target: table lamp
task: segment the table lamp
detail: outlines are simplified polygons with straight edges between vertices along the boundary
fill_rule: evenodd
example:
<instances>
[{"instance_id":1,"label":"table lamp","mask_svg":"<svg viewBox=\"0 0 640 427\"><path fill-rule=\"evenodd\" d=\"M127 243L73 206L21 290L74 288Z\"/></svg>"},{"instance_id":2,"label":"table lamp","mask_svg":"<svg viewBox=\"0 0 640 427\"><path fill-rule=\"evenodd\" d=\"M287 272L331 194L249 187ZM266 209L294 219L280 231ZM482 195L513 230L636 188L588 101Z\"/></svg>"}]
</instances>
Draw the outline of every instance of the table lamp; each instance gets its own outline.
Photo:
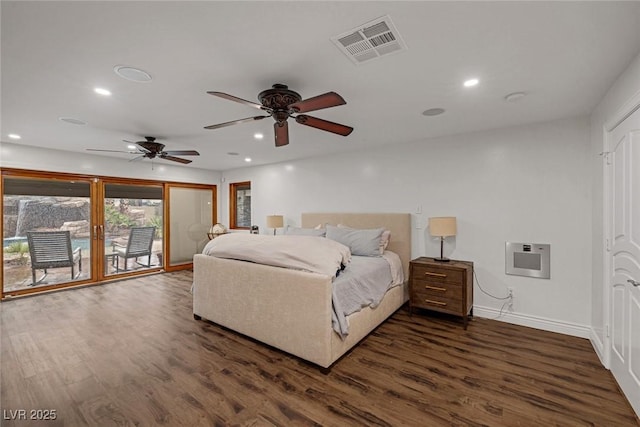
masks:
<instances>
[{"instance_id":1,"label":"table lamp","mask_svg":"<svg viewBox=\"0 0 640 427\"><path fill-rule=\"evenodd\" d=\"M443 248L444 238L450 236L455 236L457 232L457 226L456 217L430 217L428 223L429 229L432 236L440 237L440 247L441 251L440 258L434 258L435 261L443 262L447 262L451 261L443 256Z\"/></svg>"},{"instance_id":2,"label":"table lamp","mask_svg":"<svg viewBox=\"0 0 640 427\"><path fill-rule=\"evenodd\" d=\"M276 235L276 230L277 228L281 228L284 226L283 217L282 215L269 215L271 216L267 216L267 228L273 228L274 230L274 235Z\"/></svg>"}]
</instances>

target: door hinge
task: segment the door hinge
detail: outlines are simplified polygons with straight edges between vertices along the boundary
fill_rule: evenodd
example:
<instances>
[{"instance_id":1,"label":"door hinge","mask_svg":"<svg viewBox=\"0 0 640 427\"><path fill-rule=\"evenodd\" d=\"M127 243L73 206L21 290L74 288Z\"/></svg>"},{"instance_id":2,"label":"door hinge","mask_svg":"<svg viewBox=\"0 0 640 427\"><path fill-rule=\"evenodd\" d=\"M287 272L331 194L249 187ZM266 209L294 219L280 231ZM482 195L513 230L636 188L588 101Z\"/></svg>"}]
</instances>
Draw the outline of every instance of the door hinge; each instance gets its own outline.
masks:
<instances>
[{"instance_id":1,"label":"door hinge","mask_svg":"<svg viewBox=\"0 0 640 427\"><path fill-rule=\"evenodd\" d=\"M605 330L606 328L606 337L610 337L610 329L609 325L606 325Z\"/></svg>"},{"instance_id":2,"label":"door hinge","mask_svg":"<svg viewBox=\"0 0 640 427\"><path fill-rule=\"evenodd\" d=\"M611 250L610 244L610 240L611 239L607 238L605 240L605 248L607 252L610 252Z\"/></svg>"}]
</instances>

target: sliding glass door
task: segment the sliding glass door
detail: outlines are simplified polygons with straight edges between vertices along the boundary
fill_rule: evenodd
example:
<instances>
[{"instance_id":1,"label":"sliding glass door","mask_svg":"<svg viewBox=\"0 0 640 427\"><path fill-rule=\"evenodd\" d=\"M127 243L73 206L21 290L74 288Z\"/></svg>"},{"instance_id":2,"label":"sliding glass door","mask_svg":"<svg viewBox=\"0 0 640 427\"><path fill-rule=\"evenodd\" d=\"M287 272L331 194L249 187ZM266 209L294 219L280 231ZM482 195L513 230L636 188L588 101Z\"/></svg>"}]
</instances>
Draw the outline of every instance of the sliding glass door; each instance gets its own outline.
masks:
<instances>
[{"instance_id":1,"label":"sliding glass door","mask_svg":"<svg viewBox=\"0 0 640 427\"><path fill-rule=\"evenodd\" d=\"M104 185L102 225L100 225L99 238L104 255L104 266L103 271L105 276L123 274L156 268L161 268L163 264L163 184L140 185L123 182L112 182L106 181Z\"/></svg>"},{"instance_id":2,"label":"sliding glass door","mask_svg":"<svg viewBox=\"0 0 640 427\"><path fill-rule=\"evenodd\" d=\"M188 186L172 184L168 186L169 196L169 228L170 232L168 268L192 264L193 255L201 252L208 240L207 233L214 221L215 213L215 193L211 186Z\"/></svg>"},{"instance_id":3,"label":"sliding glass door","mask_svg":"<svg viewBox=\"0 0 640 427\"><path fill-rule=\"evenodd\" d=\"M1 227L3 237L1 274L2 296L21 295L75 285L97 283L105 280L163 270L176 270L190 268L194 254L201 252L208 240L207 232L216 219L216 187L211 185L167 183L162 182L8 169L2 169L0 182L1 204L3 221Z\"/></svg>"},{"instance_id":4,"label":"sliding glass door","mask_svg":"<svg viewBox=\"0 0 640 427\"><path fill-rule=\"evenodd\" d=\"M70 283L87 281L91 279L91 266L93 262L93 253L91 241L92 220L91 215L91 203L92 183L90 179L61 179L57 177L32 177L10 176L3 179L3 275L4 293L33 289L50 289Z\"/></svg>"}]
</instances>

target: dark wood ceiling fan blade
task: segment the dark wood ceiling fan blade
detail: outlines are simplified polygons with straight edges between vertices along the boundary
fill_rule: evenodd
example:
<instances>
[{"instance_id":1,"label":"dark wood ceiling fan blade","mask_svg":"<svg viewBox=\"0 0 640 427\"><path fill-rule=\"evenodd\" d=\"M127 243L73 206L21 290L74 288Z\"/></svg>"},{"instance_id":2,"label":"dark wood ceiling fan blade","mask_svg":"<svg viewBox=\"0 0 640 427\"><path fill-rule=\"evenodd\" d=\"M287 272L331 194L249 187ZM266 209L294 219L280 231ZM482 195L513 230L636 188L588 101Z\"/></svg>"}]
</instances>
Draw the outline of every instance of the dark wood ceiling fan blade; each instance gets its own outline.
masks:
<instances>
[{"instance_id":1,"label":"dark wood ceiling fan blade","mask_svg":"<svg viewBox=\"0 0 640 427\"><path fill-rule=\"evenodd\" d=\"M297 123L312 127L344 136L348 136L354 129L351 127L306 115L299 115L295 117Z\"/></svg>"},{"instance_id":2,"label":"dark wood ceiling fan blade","mask_svg":"<svg viewBox=\"0 0 640 427\"><path fill-rule=\"evenodd\" d=\"M168 151L164 151L163 154L172 156L175 155L190 155L197 156L201 155L197 151L193 150L172 150Z\"/></svg>"},{"instance_id":3,"label":"dark wood ceiling fan blade","mask_svg":"<svg viewBox=\"0 0 640 427\"><path fill-rule=\"evenodd\" d=\"M207 91L208 94L220 97L229 100L236 102L253 107L259 109L263 109L266 107L264 107L260 104L230 95L222 92L212 91Z\"/></svg>"},{"instance_id":4,"label":"dark wood ceiling fan blade","mask_svg":"<svg viewBox=\"0 0 640 427\"><path fill-rule=\"evenodd\" d=\"M291 104L288 107L298 113L303 113L322 109L346 104L346 101L338 94L334 92L330 92Z\"/></svg>"},{"instance_id":5,"label":"dark wood ceiling fan blade","mask_svg":"<svg viewBox=\"0 0 640 427\"><path fill-rule=\"evenodd\" d=\"M208 129L216 129L220 128L234 125L263 119L271 116L256 116L254 117L250 117L242 119L231 121L213 125L206 126L203 128Z\"/></svg>"},{"instance_id":6,"label":"dark wood ceiling fan blade","mask_svg":"<svg viewBox=\"0 0 640 427\"><path fill-rule=\"evenodd\" d=\"M168 155L163 155L159 157L166 160L168 160L186 164L193 162L190 160L172 156Z\"/></svg>"},{"instance_id":7,"label":"dark wood ceiling fan blade","mask_svg":"<svg viewBox=\"0 0 640 427\"><path fill-rule=\"evenodd\" d=\"M288 121L284 121L279 123L277 122L274 123L275 139L275 146L280 147L289 144L288 125Z\"/></svg>"}]
</instances>

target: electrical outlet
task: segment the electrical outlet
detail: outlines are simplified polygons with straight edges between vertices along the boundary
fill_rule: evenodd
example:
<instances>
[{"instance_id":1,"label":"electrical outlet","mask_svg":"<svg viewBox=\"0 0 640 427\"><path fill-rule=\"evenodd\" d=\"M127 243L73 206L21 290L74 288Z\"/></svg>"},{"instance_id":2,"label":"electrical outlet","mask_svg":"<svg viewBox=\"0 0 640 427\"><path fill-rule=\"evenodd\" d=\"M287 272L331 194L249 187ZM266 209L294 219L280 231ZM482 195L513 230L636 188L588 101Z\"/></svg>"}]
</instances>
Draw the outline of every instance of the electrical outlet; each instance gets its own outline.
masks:
<instances>
[{"instance_id":1,"label":"electrical outlet","mask_svg":"<svg viewBox=\"0 0 640 427\"><path fill-rule=\"evenodd\" d=\"M508 310L512 312L513 311L514 295L513 288L510 287L506 290L508 290Z\"/></svg>"}]
</instances>

